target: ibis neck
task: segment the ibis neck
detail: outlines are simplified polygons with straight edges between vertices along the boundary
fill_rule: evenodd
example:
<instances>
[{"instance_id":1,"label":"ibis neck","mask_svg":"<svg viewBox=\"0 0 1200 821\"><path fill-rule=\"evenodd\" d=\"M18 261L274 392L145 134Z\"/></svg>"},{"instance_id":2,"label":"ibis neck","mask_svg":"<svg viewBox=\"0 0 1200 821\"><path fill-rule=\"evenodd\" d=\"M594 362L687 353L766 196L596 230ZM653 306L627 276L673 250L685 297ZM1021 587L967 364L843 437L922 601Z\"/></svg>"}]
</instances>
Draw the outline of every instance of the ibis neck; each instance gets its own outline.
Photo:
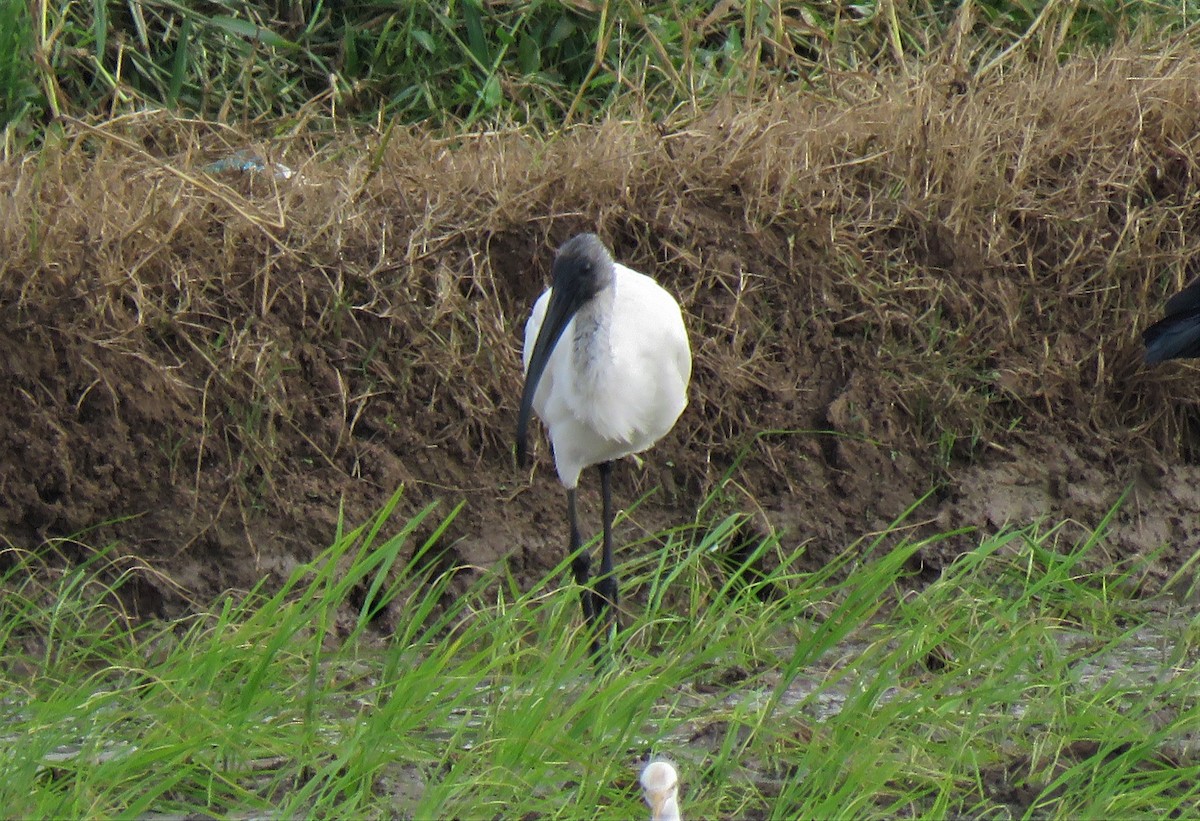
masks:
<instances>
[{"instance_id":1,"label":"ibis neck","mask_svg":"<svg viewBox=\"0 0 1200 821\"><path fill-rule=\"evenodd\" d=\"M581 374L591 372L608 360L611 347L611 329L615 290L612 285L603 289L576 312L574 319L574 327L571 341L572 353L576 367L576 372Z\"/></svg>"},{"instance_id":2,"label":"ibis neck","mask_svg":"<svg viewBox=\"0 0 1200 821\"><path fill-rule=\"evenodd\" d=\"M657 814L654 815L653 821L682 821L679 807L676 796L672 795L665 800L662 805Z\"/></svg>"}]
</instances>

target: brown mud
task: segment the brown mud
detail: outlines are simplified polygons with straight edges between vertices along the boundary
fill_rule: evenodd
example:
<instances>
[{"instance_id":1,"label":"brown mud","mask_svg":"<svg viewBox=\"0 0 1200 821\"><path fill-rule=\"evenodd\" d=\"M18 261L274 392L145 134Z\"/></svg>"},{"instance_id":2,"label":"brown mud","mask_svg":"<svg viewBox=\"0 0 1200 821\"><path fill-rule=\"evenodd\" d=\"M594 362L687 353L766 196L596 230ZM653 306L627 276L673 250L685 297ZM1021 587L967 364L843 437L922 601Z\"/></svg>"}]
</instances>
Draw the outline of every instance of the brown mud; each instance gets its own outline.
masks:
<instances>
[{"instance_id":1,"label":"brown mud","mask_svg":"<svg viewBox=\"0 0 1200 821\"><path fill-rule=\"evenodd\" d=\"M1147 563L1134 575L1153 591L1193 554L1200 526L1200 378L1191 364L1142 365L1139 335L1171 293L1200 272L1200 55L1180 47L1162 54L1123 50L1064 66L1019 68L962 85L937 63L913 77L853 78L827 96L796 89L663 123L637 117L541 138L519 130L443 139L420 133L268 141L154 114L96 125L68 123L62 141L1 165L0 260L0 534L18 551L54 541L68 561L106 544L150 567L130 589L137 613L170 615L265 578L276 583L331 542L340 518L357 525L404 485L401 513L467 502L444 539L446 563L488 568L503 560L520 580L539 577L562 558L565 507L543 440L533 478L516 470L510 447L520 386L519 342L526 312L545 282L554 247L578 230L598 230L622 261L654 275L683 302L696 358L689 410L639 469L631 462L616 473L618 501L659 488L635 514L636 527L655 528L691 521L698 503L720 487L724 507L755 512L756 533L774 528L816 564L888 524L926 494L901 531L911 535L1069 520L1068 540L1093 529L1128 490L1103 545L1115 566ZM203 164L248 144L297 169L298 177L203 173ZM969 533L930 546L917 569L929 574L979 540ZM584 510L596 522L594 477L585 477Z\"/></svg>"}]
</instances>

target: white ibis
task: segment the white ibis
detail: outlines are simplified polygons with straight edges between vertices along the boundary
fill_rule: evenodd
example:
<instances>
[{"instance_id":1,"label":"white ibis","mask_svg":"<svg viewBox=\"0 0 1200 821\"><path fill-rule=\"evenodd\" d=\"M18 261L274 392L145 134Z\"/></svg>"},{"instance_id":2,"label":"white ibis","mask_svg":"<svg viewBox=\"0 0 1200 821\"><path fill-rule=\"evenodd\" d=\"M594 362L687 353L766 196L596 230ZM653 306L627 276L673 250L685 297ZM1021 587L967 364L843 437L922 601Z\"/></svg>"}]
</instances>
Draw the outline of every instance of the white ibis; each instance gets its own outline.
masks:
<instances>
[{"instance_id":1,"label":"white ibis","mask_svg":"<svg viewBox=\"0 0 1200 821\"><path fill-rule=\"evenodd\" d=\"M682 821L678 801L678 777L674 766L666 761L660 760L651 762L643 769L640 778L644 799L651 809L651 821Z\"/></svg>"},{"instance_id":2,"label":"white ibis","mask_svg":"<svg viewBox=\"0 0 1200 821\"><path fill-rule=\"evenodd\" d=\"M1172 359L1200 357L1200 280L1197 280L1169 299L1166 306L1165 317L1144 330L1142 335L1145 346L1145 360L1149 363L1156 363Z\"/></svg>"},{"instance_id":3,"label":"white ibis","mask_svg":"<svg viewBox=\"0 0 1200 821\"><path fill-rule=\"evenodd\" d=\"M598 658L600 629L615 625L619 586L613 568L611 476L614 460L646 450L672 428L686 406L691 369L691 352L680 308L675 299L651 278L615 262L605 244L593 233L574 236L559 248L552 267L553 283L538 299L525 326L524 361L526 375L517 426L517 455L520 466L527 463L527 429L532 408L548 430L559 480L567 490L570 553L575 581L581 586L582 610L592 632L592 655ZM598 469L602 486L603 534L600 574L593 588L589 587L590 557L583 549L576 511L576 490L581 471L594 464Z\"/></svg>"}]
</instances>

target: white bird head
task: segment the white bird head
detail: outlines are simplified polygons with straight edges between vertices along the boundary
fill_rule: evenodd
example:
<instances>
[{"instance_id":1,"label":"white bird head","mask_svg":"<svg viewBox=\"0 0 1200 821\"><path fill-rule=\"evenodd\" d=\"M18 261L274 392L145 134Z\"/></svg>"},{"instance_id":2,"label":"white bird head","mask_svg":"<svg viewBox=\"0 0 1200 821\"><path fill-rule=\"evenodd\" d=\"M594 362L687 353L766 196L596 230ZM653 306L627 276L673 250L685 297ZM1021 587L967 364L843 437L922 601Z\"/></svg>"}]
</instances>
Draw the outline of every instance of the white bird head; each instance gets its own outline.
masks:
<instances>
[{"instance_id":1,"label":"white bird head","mask_svg":"<svg viewBox=\"0 0 1200 821\"><path fill-rule=\"evenodd\" d=\"M640 778L644 799L651 809L651 821L682 821L678 803L678 776L675 767L667 761L659 760L651 762L643 769Z\"/></svg>"},{"instance_id":2,"label":"white bird head","mask_svg":"<svg viewBox=\"0 0 1200 821\"><path fill-rule=\"evenodd\" d=\"M524 466L527 462L527 428L537 387L552 352L566 326L577 312L606 288L612 285L614 277L614 263L608 248L595 234L585 233L574 236L562 245L558 251L552 267L553 280L551 298L530 359L518 417L517 448L518 465Z\"/></svg>"}]
</instances>

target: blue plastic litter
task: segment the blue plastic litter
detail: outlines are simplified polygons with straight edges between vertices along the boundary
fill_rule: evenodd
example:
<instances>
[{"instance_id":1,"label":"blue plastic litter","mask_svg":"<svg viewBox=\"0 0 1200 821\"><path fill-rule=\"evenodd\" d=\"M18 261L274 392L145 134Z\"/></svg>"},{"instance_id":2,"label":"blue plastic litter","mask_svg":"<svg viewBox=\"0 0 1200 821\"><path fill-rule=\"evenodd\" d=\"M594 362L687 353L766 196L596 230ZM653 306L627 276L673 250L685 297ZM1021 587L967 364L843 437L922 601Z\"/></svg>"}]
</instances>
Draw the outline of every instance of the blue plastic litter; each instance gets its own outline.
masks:
<instances>
[{"instance_id":1,"label":"blue plastic litter","mask_svg":"<svg viewBox=\"0 0 1200 821\"><path fill-rule=\"evenodd\" d=\"M270 170L276 179L289 179L294 175L294 171L287 166L280 163L269 163L260 156L246 151L239 151L229 156L207 164L202 167L203 171L214 174L235 171L250 173L264 172Z\"/></svg>"}]
</instances>

